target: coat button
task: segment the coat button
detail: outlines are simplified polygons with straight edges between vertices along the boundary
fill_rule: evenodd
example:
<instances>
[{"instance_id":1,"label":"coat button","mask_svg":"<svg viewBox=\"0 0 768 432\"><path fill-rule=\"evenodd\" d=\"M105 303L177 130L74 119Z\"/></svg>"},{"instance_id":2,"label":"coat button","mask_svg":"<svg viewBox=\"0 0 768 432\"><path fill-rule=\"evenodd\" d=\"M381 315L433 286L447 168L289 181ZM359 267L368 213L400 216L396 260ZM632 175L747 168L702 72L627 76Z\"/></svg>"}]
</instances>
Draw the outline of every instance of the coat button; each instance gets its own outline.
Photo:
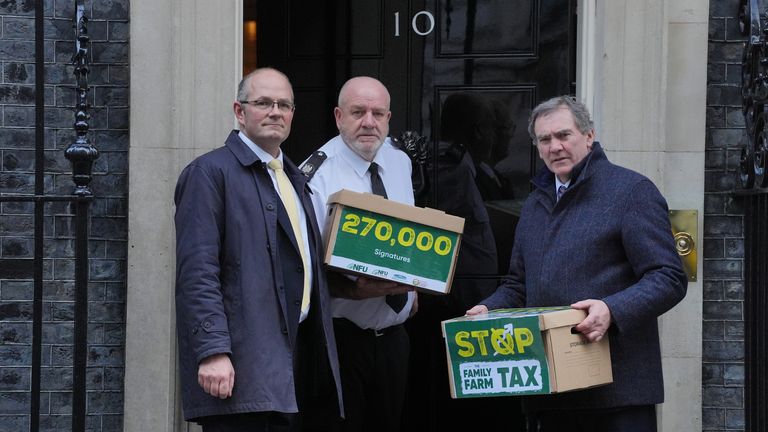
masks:
<instances>
[{"instance_id":1,"label":"coat button","mask_svg":"<svg viewBox=\"0 0 768 432\"><path fill-rule=\"evenodd\" d=\"M302 303L298 300L295 300L294 303L294 305L298 306Z\"/></svg>"},{"instance_id":2,"label":"coat button","mask_svg":"<svg viewBox=\"0 0 768 432\"><path fill-rule=\"evenodd\" d=\"M274 210L274 205L271 203L267 203L266 206L267 210L271 210L270 211Z\"/></svg>"},{"instance_id":3,"label":"coat button","mask_svg":"<svg viewBox=\"0 0 768 432\"><path fill-rule=\"evenodd\" d=\"M193 335L198 333L198 329L199 329L197 326L192 329L192 333Z\"/></svg>"},{"instance_id":4,"label":"coat button","mask_svg":"<svg viewBox=\"0 0 768 432\"><path fill-rule=\"evenodd\" d=\"M282 328L281 330L283 334L287 334L288 332L286 328Z\"/></svg>"},{"instance_id":5,"label":"coat button","mask_svg":"<svg viewBox=\"0 0 768 432\"><path fill-rule=\"evenodd\" d=\"M203 327L206 329L210 329L212 325L210 321L206 321L203 323Z\"/></svg>"}]
</instances>

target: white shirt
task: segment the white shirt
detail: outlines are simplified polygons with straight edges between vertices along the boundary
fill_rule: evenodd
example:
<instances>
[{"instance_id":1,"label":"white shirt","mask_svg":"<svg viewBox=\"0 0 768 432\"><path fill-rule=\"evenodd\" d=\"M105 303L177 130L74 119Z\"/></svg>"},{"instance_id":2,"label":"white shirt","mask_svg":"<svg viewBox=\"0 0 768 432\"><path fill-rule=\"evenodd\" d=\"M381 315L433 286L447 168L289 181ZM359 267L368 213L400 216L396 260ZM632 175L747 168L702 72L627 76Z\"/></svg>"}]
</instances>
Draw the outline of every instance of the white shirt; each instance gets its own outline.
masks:
<instances>
[{"instance_id":1,"label":"white shirt","mask_svg":"<svg viewBox=\"0 0 768 432\"><path fill-rule=\"evenodd\" d=\"M570 179L566 182L565 183L561 182L557 176L556 174L555 177L555 193L557 196L557 191L559 190L560 186L565 186L566 188L566 190L569 186L571 181Z\"/></svg>"},{"instance_id":2,"label":"white shirt","mask_svg":"<svg viewBox=\"0 0 768 432\"><path fill-rule=\"evenodd\" d=\"M299 215L299 221L302 237L304 239L303 246L305 256L312 260L309 246L306 214L301 201L294 188L292 190L294 200L295 200ZM273 159L278 159L283 165L283 154L281 150L277 158L275 158L270 154L254 143L241 131L237 134L243 142L255 153L262 162L268 163ZM267 169L274 187L281 199L283 198L278 187L275 172L271 169ZM310 287L312 286L312 266L310 265L303 269L308 272ZM299 322L302 322L307 316L309 310L309 306L306 311L301 313Z\"/></svg>"},{"instance_id":3,"label":"white shirt","mask_svg":"<svg viewBox=\"0 0 768 432\"><path fill-rule=\"evenodd\" d=\"M309 182L318 225L323 232L324 242L327 238L326 224L330 208L325 204L330 195L342 189L371 193L370 174L368 170L371 163L353 152L343 141L339 135L318 149L326 154L326 159ZM410 292L405 306L399 313L395 313L382 297L359 300L332 297L331 308L334 318L347 318L361 328L378 330L402 323L408 318L416 293ZM414 204L413 190L411 179L411 161L403 151L394 148L388 137L379 150L373 162L379 165L379 173L386 190L388 199L410 205Z\"/></svg>"}]
</instances>

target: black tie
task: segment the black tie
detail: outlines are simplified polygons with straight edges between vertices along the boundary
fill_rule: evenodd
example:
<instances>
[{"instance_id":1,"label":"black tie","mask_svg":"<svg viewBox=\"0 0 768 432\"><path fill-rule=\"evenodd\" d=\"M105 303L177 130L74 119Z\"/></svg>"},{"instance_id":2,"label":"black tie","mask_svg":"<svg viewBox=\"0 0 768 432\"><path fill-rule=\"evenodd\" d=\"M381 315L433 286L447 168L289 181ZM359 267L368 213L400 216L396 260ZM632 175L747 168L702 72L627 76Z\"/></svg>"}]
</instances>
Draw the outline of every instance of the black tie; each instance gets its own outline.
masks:
<instances>
[{"instance_id":1,"label":"black tie","mask_svg":"<svg viewBox=\"0 0 768 432\"><path fill-rule=\"evenodd\" d=\"M388 198L387 193L381 178L378 172L378 165L374 162L372 162L369 167L368 171L370 172L372 193L383 197Z\"/></svg>"},{"instance_id":2,"label":"black tie","mask_svg":"<svg viewBox=\"0 0 768 432\"><path fill-rule=\"evenodd\" d=\"M372 162L369 167L368 171L370 172L371 185L372 193L386 198L388 197L383 183L378 171L378 165L374 162ZM398 314L404 307L407 302L407 294L397 294L395 295L387 295L385 299L388 305Z\"/></svg>"}]
</instances>

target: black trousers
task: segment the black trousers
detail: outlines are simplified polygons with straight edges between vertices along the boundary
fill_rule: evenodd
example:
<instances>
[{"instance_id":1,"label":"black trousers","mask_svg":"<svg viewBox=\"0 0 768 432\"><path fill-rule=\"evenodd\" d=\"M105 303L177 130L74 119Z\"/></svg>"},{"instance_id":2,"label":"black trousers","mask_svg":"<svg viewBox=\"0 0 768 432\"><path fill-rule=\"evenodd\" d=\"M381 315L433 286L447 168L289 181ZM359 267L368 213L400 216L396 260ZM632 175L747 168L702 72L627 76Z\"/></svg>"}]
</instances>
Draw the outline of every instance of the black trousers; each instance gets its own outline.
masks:
<instances>
[{"instance_id":1,"label":"black trousers","mask_svg":"<svg viewBox=\"0 0 768 432\"><path fill-rule=\"evenodd\" d=\"M452 399L450 395L446 349L440 322L453 316L459 316L464 310L438 314L434 305L443 297L419 296L419 312L405 323L410 342L409 381L403 415L402 432L490 431L509 432L522 432L526 431L525 420L520 405L520 397L496 397ZM454 289L467 287L454 281Z\"/></svg>"},{"instance_id":2,"label":"black trousers","mask_svg":"<svg viewBox=\"0 0 768 432\"><path fill-rule=\"evenodd\" d=\"M291 432L300 430L300 420L298 414L289 414L274 412L257 412L253 413L245 413L205 417L199 421L204 432Z\"/></svg>"},{"instance_id":3,"label":"black trousers","mask_svg":"<svg viewBox=\"0 0 768 432\"><path fill-rule=\"evenodd\" d=\"M339 422L336 429L345 432L395 432L399 431L407 381L408 371L409 343L407 333L402 325L394 326L379 332L361 329L350 321L342 318L335 318L334 324L339 360L345 411L345 420Z\"/></svg>"},{"instance_id":4,"label":"black trousers","mask_svg":"<svg viewBox=\"0 0 768 432\"><path fill-rule=\"evenodd\" d=\"M529 430L533 432L558 432L562 431L575 432L657 432L655 407L651 405L627 407L592 410L568 410L546 411L537 413L532 420Z\"/></svg>"}]
</instances>

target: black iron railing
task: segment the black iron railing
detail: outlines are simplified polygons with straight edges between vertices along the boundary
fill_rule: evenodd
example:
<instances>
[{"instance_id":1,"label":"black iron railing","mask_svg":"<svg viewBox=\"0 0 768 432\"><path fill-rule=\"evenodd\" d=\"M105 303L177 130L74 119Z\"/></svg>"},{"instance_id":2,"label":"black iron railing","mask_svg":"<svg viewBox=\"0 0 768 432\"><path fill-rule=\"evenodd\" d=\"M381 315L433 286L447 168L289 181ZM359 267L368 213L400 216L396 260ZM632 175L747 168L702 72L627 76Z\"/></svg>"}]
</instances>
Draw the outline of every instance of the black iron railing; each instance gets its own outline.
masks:
<instances>
[{"instance_id":1,"label":"black iron railing","mask_svg":"<svg viewBox=\"0 0 768 432\"><path fill-rule=\"evenodd\" d=\"M742 67L742 89L743 111L745 119L747 142L742 149L739 170L740 183L743 189L762 188L768 188L768 16L763 0L741 0L739 16L740 20L740 29L747 38L743 54Z\"/></svg>"},{"instance_id":2,"label":"black iron railing","mask_svg":"<svg viewBox=\"0 0 768 432\"><path fill-rule=\"evenodd\" d=\"M745 424L747 432L768 431L768 368L766 364L768 351L768 319L765 314L768 309L768 193L745 195L745 305Z\"/></svg>"},{"instance_id":3,"label":"black iron railing","mask_svg":"<svg viewBox=\"0 0 768 432\"><path fill-rule=\"evenodd\" d=\"M55 202L69 202L75 209L75 260L74 331L72 431L84 431L86 422L86 380L87 346L88 225L90 205L94 197L89 188L93 162L98 156L98 152L87 140L89 114L87 101L89 64L87 22L84 0L75 0L75 53L73 59L75 66L77 101L74 126L76 139L66 150L65 157L72 162L72 174L75 185L72 194L59 196L46 194L44 186L45 158L45 117L44 104L45 74L44 51L44 0L35 0L35 176L34 194L5 194L0 196L0 202L34 203L34 259L0 259L0 269L16 269L14 274L26 279L31 274L33 280L31 393L29 430L35 432L40 431L43 304L44 261L44 228L45 204Z\"/></svg>"},{"instance_id":4,"label":"black iron railing","mask_svg":"<svg viewBox=\"0 0 768 432\"><path fill-rule=\"evenodd\" d=\"M742 95L747 141L742 151L739 169L739 177L742 189L736 193L744 200L745 270L744 276L745 284L745 431L750 432L760 432L768 430L768 369L766 362L768 355L768 272L768 8L765 0L741 0L739 14L741 31L747 38L743 54L742 75Z\"/></svg>"}]
</instances>

